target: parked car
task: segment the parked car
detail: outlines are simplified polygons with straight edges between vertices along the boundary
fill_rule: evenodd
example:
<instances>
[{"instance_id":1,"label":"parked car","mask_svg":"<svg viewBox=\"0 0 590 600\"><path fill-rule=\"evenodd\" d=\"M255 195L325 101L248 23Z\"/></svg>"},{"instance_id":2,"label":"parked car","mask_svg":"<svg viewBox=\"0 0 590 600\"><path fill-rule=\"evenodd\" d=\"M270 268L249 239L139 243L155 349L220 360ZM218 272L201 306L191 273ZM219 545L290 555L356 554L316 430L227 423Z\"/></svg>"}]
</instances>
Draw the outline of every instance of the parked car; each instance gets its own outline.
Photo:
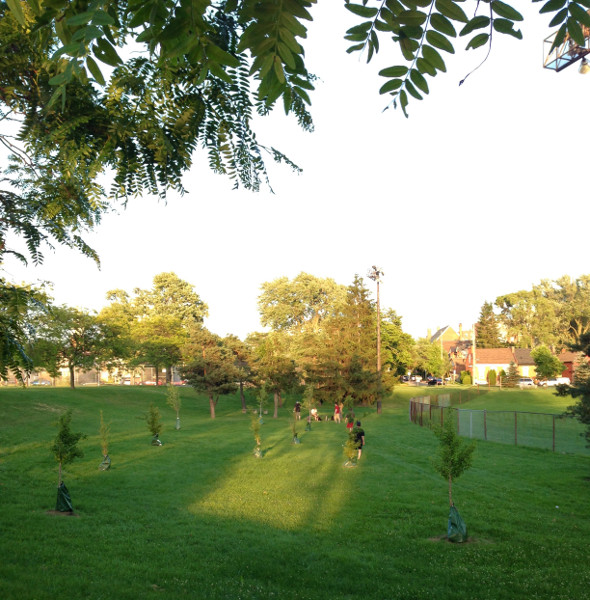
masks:
<instances>
[{"instance_id":1,"label":"parked car","mask_svg":"<svg viewBox=\"0 0 590 600\"><path fill-rule=\"evenodd\" d=\"M529 377L519 378L519 382L518 384L520 388L531 387L536 387L534 382L532 378Z\"/></svg>"},{"instance_id":2,"label":"parked car","mask_svg":"<svg viewBox=\"0 0 590 600\"><path fill-rule=\"evenodd\" d=\"M546 387L551 387L556 386L561 384L570 385L570 379L567 377L557 377L559 378L554 378L547 380L539 382L539 386Z\"/></svg>"},{"instance_id":3,"label":"parked car","mask_svg":"<svg viewBox=\"0 0 590 600\"><path fill-rule=\"evenodd\" d=\"M35 386L52 386L51 381L43 379L38 379L34 381L32 381L30 385Z\"/></svg>"}]
</instances>

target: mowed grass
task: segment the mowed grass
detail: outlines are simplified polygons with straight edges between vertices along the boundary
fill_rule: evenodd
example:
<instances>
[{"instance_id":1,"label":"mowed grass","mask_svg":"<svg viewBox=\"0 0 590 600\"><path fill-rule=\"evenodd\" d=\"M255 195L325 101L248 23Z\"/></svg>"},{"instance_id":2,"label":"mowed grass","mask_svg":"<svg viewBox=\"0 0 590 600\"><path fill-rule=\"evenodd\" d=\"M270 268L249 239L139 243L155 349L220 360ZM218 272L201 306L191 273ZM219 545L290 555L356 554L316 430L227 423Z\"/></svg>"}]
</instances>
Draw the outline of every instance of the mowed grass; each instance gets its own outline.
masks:
<instances>
[{"instance_id":1,"label":"mowed grass","mask_svg":"<svg viewBox=\"0 0 590 600\"><path fill-rule=\"evenodd\" d=\"M344 468L345 427L331 422L314 423L309 433L299 424L301 445L292 445L288 407L281 410L278 420L267 414L262 429L264 457L256 460L249 416L242 414L238 397L221 398L216 419L210 420L207 401L189 389L182 389L181 431L174 430L175 413L166 405L164 389L106 388L95 389L0 389L0 527L4 553L0 565L0 596L3 600L188 598L207 599L490 599L537 598L579 600L590 598L590 521L588 517L590 458L478 441L474 466L454 484L454 500L469 528L470 543L454 545L444 541L448 513L448 486L430 465L438 444L432 432L409 423L407 405L411 392L401 389L385 403L382 416L367 408L358 410L368 442L357 469ZM64 478L78 517L49 515L56 501L57 467L49 451L59 412L73 407L73 430L89 434L81 444L86 456L66 468ZM153 400L164 416L163 447L152 447L143 416ZM98 472L101 455L98 434L100 409L111 424L111 471ZM529 395L517 400L526 406Z\"/></svg>"}]
</instances>

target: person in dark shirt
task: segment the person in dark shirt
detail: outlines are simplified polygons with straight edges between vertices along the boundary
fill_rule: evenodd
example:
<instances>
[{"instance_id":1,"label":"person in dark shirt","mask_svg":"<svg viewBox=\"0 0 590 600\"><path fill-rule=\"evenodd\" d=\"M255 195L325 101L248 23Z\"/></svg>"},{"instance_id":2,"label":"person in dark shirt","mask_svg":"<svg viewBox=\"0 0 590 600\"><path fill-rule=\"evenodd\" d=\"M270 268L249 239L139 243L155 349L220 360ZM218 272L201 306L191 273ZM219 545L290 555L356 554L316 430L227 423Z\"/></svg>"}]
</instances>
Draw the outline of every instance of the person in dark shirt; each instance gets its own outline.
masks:
<instances>
[{"instance_id":1,"label":"person in dark shirt","mask_svg":"<svg viewBox=\"0 0 590 600\"><path fill-rule=\"evenodd\" d=\"M365 433L361 426L361 421L356 421L356 426L353 430L352 433L358 452L357 460L361 458L362 450L365 444Z\"/></svg>"}]
</instances>

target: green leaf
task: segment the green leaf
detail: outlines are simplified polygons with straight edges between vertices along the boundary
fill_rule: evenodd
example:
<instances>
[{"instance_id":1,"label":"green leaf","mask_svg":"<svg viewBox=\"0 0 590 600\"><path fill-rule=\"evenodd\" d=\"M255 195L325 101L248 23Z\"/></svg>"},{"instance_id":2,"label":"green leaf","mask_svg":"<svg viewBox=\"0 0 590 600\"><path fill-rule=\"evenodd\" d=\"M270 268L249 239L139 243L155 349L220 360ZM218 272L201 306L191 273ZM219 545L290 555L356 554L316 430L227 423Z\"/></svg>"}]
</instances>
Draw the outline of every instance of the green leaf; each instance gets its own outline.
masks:
<instances>
[{"instance_id":1,"label":"green leaf","mask_svg":"<svg viewBox=\"0 0 590 600\"><path fill-rule=\"evenodd\" d=\"M464 36L472 32L477 29L488 27L490 23L490 18L487 16L481 15L475 17L468 22L463 28L460 32L459 36Z\"/></svg>"},{"instance_id":2,"label":"green leaf","mask_svg":"<svg viewBox=\"0 0 590 600\"><path fill-rule=\"evenodd\" d=\"M432 47L427 45L422 45L422 52L423 58L435 68L440 71L446 72L446 67L444 61L438 52Z\"/></svg>"},{"instance_id":3,"label":"green leaf","mask_svg":"<svg viewBox=\"0 0 590 600\"><path fill-rule=\"evenodd\" d=\"M452 23L444 16L439 13L433 13L430 18L430 22L433 28L442 33L450 37L457 37L456 31Z\"/></svg>"},{"instance_id":4,"label":"green leaf","mask_svg":"<svg viewBox=\"0 0 590 600\"><path fill-rule=\"evenodd\" d=\"M293 55L288 47L283 42L279 42L277 46L278 51L279 55L285 64L290 68L294 70L296 69L296 64Z\"/></svg>"},{"instance_id":5,"label":"green leaf","mask_svg":"<svg viewBox=\"0 0 590 600\"><path fill-rule=\"evenodd\" d=\"M438 11L445 16L452 20L467 23L469 20L462 8L452 0L436 0L435 6Z\"/></svg>"},{"instance_id":6,"label":"green leaf","mask_svg":"<svg viewBox=\"0 0 590 600\"><path fill-rule=\"evenodd\" d=\"M475 49L482 46L487 43L490 37L487 33L478 34L478 35L471 39L466 47L466 51L470 48Z\"/></svg>"},{"instance_id":7,"label":"green leaf","mask_svg":"<svg viewBox=\"0 0 590 600\"><path fill-rule=\"evenodd\" d=\"M109 26L115 24L115 19L105 11L100 9L95 12L92 21L93 24L99 26Z\"/></svg>"},{"instance_id":8,"label":"green leaf","mask_svg":"<svg viewBox=\"0 0 590 600\"><path fill-rule=\"evenodd\" d=\"M550 49L550 53L556 48L560 46L564 41L567 34L567 25L564 23L557 32L554 39L553 43Z\"/></svg>"},{"instance_id":9,"label":"green leaf","mask_svg":"<svg viewBox=\"0 0 590 600\"><path fill-rule=\"evenodd\" d=\"M590 14L577 4L575 3L570 3L569 8L570 13L573 18L581 25L586 25L584 26L590 27Z\"/></svg>"},{"instance_id":10,"label":"green leaf","mask_svg":"<svg viewBox=\"0 0 590 600\"><path fill-rule=\"evenodd\" d=\"M436 69L427 61L422 57L417 59L416 64L417 67L420 72L427 74L433 77L435 77L437 73Z\"/></svg>"},{"instance_id":11,"label":"green leaf","mask_svg":"<svg viewBox=\"0 0 590 600\"><path fill-rule=\"evenodd\" d=\"M418 40L422 38L424 31L422 27L418 26L403 26L400 31L406 36L413 39Z\"/></svg>"},{"instance_id":12,"label":"green leaf","mask_svg":"<svg viewBox=\"0 0 590 600\"><path fill-rule=\"evenodd\" d=\"M351 12L359 16L368 18L372 18L378 14L378 9L376 8L353 4L346 4L345 7Z\"/></svg>"},{"instance_id":13,"label":"green leaf","mask_svg":"<svg viewBox=\"0 0 590 600\"><path fill-rule=\"evenodd\" d=\"M63 46L56 51L52 56L52 60L55 60L64 54L75 55L80 47L80 43L71 43Z\"/></svg>"},{"instance_id":14,"label":"green leaf","mask_svg":"<svg viewBox=\"0 0 590 600\"><path fill-rule=\"evenodd\" d=\"M406 80L405 84L405 88L410 94L411 95L418 100L422 100L422 96L419 93L414 86L411 81Z\"/></svg>"},{"instance_id":15,"label":"green leaf","mask_svg":"<svg viewBox=\"0 0 590 600\"><path fill-rule=\"evenodd\" d=\"M346 33L352 35L357 34L361 34L366 35L371 28L372 24L370 21L366 21L368 22L365 22L348 29Z\"/></svg>"},{"instance_id":16,"label":"green leaf","mask_svg":"<svg viewBox=\"0 0 590 600\"><path fill-rule=\"evenodd\" d=\"M405 10L402 4L397 0L386 0L386 5L389 10L394 14L392 15L397 15L404 10Z\"/></svg>"},{"instance_id":17,"label":"green leaf","mask_svg":"<svg viewBox=\"0 0 590 600\"><path fill-rule=\"evenodd\" d=\"M584 42L585 40L583 32L580 26L574 18L571 17L567 19L567 24L568 32L574 41L580 46L584 46Z\"/></svg>"},{"instance_id":18,"label":"green leaf","mask_svg":"<svg viewBox=\"0 0 590 600\"><path fill-rule=\"evenodd\" d=\"M382 95L396 90L400 88L403 83L403 79L392 79L388 81L380 88L379 93Z\"/></svg>"},{"instance_id":19,"label":"green leaf","mask_svg":"<svg viewBox=\"0 0 590 600\"><path fill-rule=\"evenodd\" d=\"M426 35L426 41L433 46L452 54L455 52L453 46L447 38L441 34L433 30L429 30Z\"/></svg>"},{"instance_id":20,"label":"green leaf","mask_svg":"<svg viewBox=\"0 0 590 600\"><path fill-rule=\"evenodd\" d=\"M567 0L550 0L538 11L542 14L545 13L554 12L562 8L566 4Z\"/></svg>"},{"instance_id":21,"label":"green leaf","mask_svg":"<svg viewBox=\"0 0 590 600\"><path fill-rule=\"evenodd\" d=\"M71 26L77 26L84 25L91 21L94 15L94 11L84 11L86 12L79 13L67 19L66 23Z\"/></svg>"},{"instance_id":22,"label":"green leaf","mask_svg":"<svg viewBox=\"0 0 590 600\"><path fill-rule=\"evenodd\" d=\"M549 26L552 27L556 26L559 24L563 23L567 17L568 13L568 12L567 8L564 8L556 14L550 22Z\"/></svg>"},{"instance_id":23,"label":"green leaf","mask_svg":"<svg viewBox=\"0 0 590 600\"><path fill-rule=\"evenodd\" d=\"M90 72L98 84L104 86L105 82L104 78L97 64L92 57L88 56L86 60L86 64Z\"/></svg>"},{"instance_id":24,"label":"green leaf","mask_svg":"<svg viewBox=\"0 0 590 600\"><path fill-rule=\"evenodd\" d=\"M408 72L408 67L404 66L393 66L380 70L378 75L389 78L394 77L401 77L405 76Z\"/></svg>"},{"instance_id":25,"label":"green leaf","mask_svg":"<svg viewBox=\"0 0 590 600\"><path fill-rule=\"evenodd\" d=\"M418 6L423 8L428 7L432 4L432 0L403 0L404 4L409 7L413 8ZM463 0L458 0L461 1Z\"/></svg>"},{"instance_id":26,"label":"green leaf","mask_svg":"<svg viewBox=\"0 0 590 600\"><path fill-rule=\"evenodd\" d=\"M213 60L222 65L227 65L236 68L240 65L239 59L231 54L223 50L213 43L209 42L206 47L206 51L208 58Z\"/></svg>"},{"instance_id":27,"label":"green leaf","mask_svg":"<svg viewBox=\"0 0 590 600\"><path fill-rule=\"evenodd\" d=\"M347 48L346 52L350 54L357 51L363 50L364 46L364 43L359 43L361 44L357 44L348 48Z\"/></svg>"},{"instance_id":28,"label":"green leaf","mask_svg":"<svg viewBox=\"0 0 590 600\"><path fill-rule=\"evenodd\" d=\"M20 0L6 0L6 1L11 12L17 21L22 27L26 27L26 22L24 14Z\"/></svg>"},{"instance_id":29,"label":"green leaf","mask_svg":"<svg viewBox=\"0 0 590 600\"><path fill-rule=\"evenodd\" d=\"M494 29L500 33L510 35L518 39L522 39L522 32L513 28L514 23L508 19L496 18L493 21L493 25Z\"/></svg>"},{"instance_id":30,"label":"green leaf","mask_svg":"<svg viewBox=\"0 0 590 600\"><path fill-rule=\"evenodd\" d=\"M429 90L427 82L421 73L417 69L413 69L410 73L410 77L412 81L416 86L419 90L420 89L423 93L428 94Z\"/></svg>"},{"instance_id":31,"label":"green leaf","mask_svg":"<svg viewBox=\"0 0 590 600\"><path fill-rule=\"evenodd\" d=\"M344 36L345 40L354 42L357 41L365 41L367 37L366 34L362 33L359 33L355 34L348 34Z\"/></svg>"},{"instance_id":32,"label":"green leaf","mask_svg":"<svg viewBox=\"0 0 590 600\"><path fill-rule=\"evenodd\" d=\"M114 48L110 43L103 38L97 39L97 44L94 50L94 55L102 62L111 66L116 66L122 63L122 61Z\"/></svg>"},{"instance_id":33,"label":"green leaf","mask_svg":"<svg viewBox=\"0 0 590 600\"><path fill-rule=\"evenodd\" d=\"M500 0L492 0L491 5L493 12L497 14L502 17L515 21L523 21L523 16L519 12L509 5L505 3Z\"/></svg>"},{"instance_id":34,"label":"green leaf","mask_svg":"<svg viewBox=\"0 0 590 600\"><path fill-rule=\"evenodd\" d=\"M284 84L286 80L282 64L279 58L275 56L274 63L274 71L279 82L279 83Z\"/></svg>"},{"instance_id":35,"label":"green leaf","mask_svg":"<svg viewBox=\"0 0 590 600\"><path fill-rule=\"evenodd\" d=\"M400 24L404 25L415 26L420 26L427 20L427 15L419 11L408 10L402 12L397 16L397 20Z\"/></svg>"},{"instance_id":36,"label":"green leaf","mask_svg":"<svg viewBox=\"0 0 590 600\"><path fill-rule=\"evenodd\" d=\"M400 104L403 112L407 119L408 116L408 112L407 114L406 108L408 104L408 100L406 92L402 90L399 95Z\"/></svg>"},{"instance_id":37,"label":"green leaf","mask_svg":"<svg viewBox=\"0 0 590 600\"><path fill-rule=\"evenodd\" d=\"M389 32L393 31L393 26L384 21L380 21L379 19L374 22L376 31Z\"/></svg>"}]
</instances>

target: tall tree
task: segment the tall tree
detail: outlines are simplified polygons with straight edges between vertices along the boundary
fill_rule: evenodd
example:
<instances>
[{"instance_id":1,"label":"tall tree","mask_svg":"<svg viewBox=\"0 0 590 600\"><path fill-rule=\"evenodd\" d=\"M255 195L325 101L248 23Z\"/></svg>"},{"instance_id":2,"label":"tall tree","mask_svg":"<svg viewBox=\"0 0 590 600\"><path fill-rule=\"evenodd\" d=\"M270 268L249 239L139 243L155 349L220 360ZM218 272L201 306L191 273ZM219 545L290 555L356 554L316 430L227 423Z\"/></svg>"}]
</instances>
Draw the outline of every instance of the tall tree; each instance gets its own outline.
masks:
<instances>
[{"instance_id":1,"label":"tall tree","mask_svg":"<svg viewBox=\"0 0 590 600\"><path fill-rule=\"evenodd\" d=\"M537 376L543 379L547 379L555 377L561 374L564 369L563 363L545 346L539 346L531 351L531 355L535 363L535 371Z\"/></svg>"},{"instance_id":2,"label":"tall tree","mask_svg":"<svg viewBox=\"0 0 590 600\"><path fill-rule=\"evenodd\" d=\"M181 325L186 328L202 324L204 319L208 314L208 308L195 291L191 284L181 279L173 272L157 274L153 280L153 286L150 290L134 289L137 314L144 315L154 314L164 317L170 317L178 319Z\"/></svg>"},{"instance_id":3,"label":"tall tree","mask_svg":"<svg viewBox=\"0 0 590 600\"><path fill-rule=\"evenodd\" d=\"M295 389L300 383L302 374L298 371L297 366L290 353L288 336L283 332L270 332L270 333L250 335L246 341L250 345L254 359L253 367L260 384L264 386L265 390L273 394L274 406L274 418L278 418L278 410L281 403L282 393Z\"/></svg>"},{"instance_id":4,"label":"tall tree","mask_svg":"<svg viewBox=\"0 0 590 600\"><path fill-rule=\"evenodd\" d=\"M31 286L15 286L0 277L0 379L7 380L11 374L22 383L33 367L30 349L30 342L34 335L34 315L45 312L47 305L47 298L42 291Z\"/></svg>"},{"instance_id":5,"label":"tall tree","mask_svg":"<svg viewBox=\"0 0 590 600\"><path fill-rule=\"evenodd\" d=\"M75 369L89 370L95 367L105 343L105 336L95 316L82 310L61 305L53 307L38 320L36 330L36 336L33 344L39 366L44 367L53 377L58 376L61 367L66 367L69 372L70 387L75 388Z\"/></svg>"},{"instance_id":6,"label":"tall tree","mask_svg":"<svg viewBox=\"0 0 590 600\"><path fill-rule=\"evenodd\" d=\"M411 335L403 332L401 318L393 310L385 311L382 324L382 345L383 367L384 371L389 372L396 376L405 374L412 365L412 359L413 349L415 342Z\"/></svg>"},{"instance_id":7,"label":"tall tree","mask_svg":"<svg viewBox=\"0 0 590 600\"><path fill-rule=\"evenodd\" d=\"M573 385L558 391L558 395L563 395L568 394L577 399L574 405L568 407L566 414L576 417L582 424L586 425L585 437L587 442L587 447L590 447L590 366L587 361L587 357L576 368Z\"/></svg>"},{"instance_id":8,"label":"tall tree","mask_svg":"<svg viewBox=\"0 0 590 600\"><path fill-rule=\"evenodd\" d=\"M496 348L501 345L498 327L492 304L488 302L484 302L483 306L482 306L479 319L476 325L476 347L481 348Z\"/></svg>"},{"instance_id":9,"label":"tall tree","mask_svg":"<svg viewBox=\"0 0 590 600\"><path fill-rule=\"evenodd\" d=\"M236 335L229 335L224 338L224 344L232 351L239 378L239 387L243 413L247 413L247 408L244 390L245 383L253 383L255 379L252 368L253 358L251 350L247 343L243 342Z\"/></svg>"},{"instance_id":10,"label":"tall tree","mask_svg":"<svg viewBox=\"0 0 590 600\"><path fill-rule=\"evenodd\" d=\"M216 416L215 410L220 396L232 393L237 389L237 382L239 377L232 350L224 344L220 337L204 329L195 326L190 331L188 340L183 349L184 359L185 364L182 370L183 376L196 391L208 395L210 415L213 420Z\"/></svg>"},{"instance_id":11,"label":"tall tree","mask_svg":"<svg viewBox=\"0 0 590 600\"><path fill-rule=\"evenodd\" d=\"M284 330L293 333L301 333L305 331L318 332L325 320L336 313L344 301L346 294L346 287L338 284L332 279L323 279L302 272L292 280L284 277L265 283L261 286L262 292L258 299L258 307L261 317L262 326L268 326L277 331Z\"/></svg>"},{"instance_id":12,"label":"tall tree","mask_svg":"<svg viewBox=\"0 0 590 600\"><path fill-rule=\"evenodd\" d=\"M135 322L132 329L132 334L135 341L135 357L132 361L132 365L146 364L155 367L156 385L160 382L159 376L162 369L166 368L166 384L171 382L172 367L180 362L182 354L182 347L186 340L186 336L181 327L179 319L169 316L156 315L148 316Z\"/></svg>"}]
</instances>

